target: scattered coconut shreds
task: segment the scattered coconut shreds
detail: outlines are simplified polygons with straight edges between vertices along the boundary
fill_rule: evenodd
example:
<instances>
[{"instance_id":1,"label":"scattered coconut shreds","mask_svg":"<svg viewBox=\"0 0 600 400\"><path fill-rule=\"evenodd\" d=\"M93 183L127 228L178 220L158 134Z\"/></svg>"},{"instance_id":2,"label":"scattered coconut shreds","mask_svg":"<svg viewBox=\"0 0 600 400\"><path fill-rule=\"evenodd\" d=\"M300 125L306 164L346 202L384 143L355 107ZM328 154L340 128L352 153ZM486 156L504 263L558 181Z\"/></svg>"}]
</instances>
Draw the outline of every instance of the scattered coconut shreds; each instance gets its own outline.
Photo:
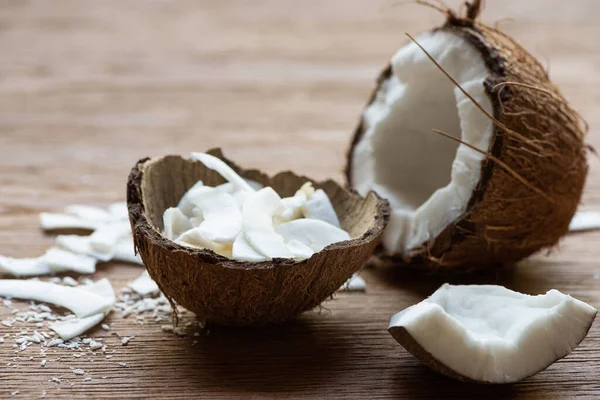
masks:
<instances>
[{"instance_id":1,"label":"scattered coconut shreds","mask_svg":"<svg viewBox=\"0 0 600 400\"><path fill-rule=\"evenodd\" d=\"M136 279L127 285L137 293L143 296L154 293L157 293L159 290L158 286L151 278L145 269Z\"/></svg>"},{"instance_id":2,"label":"scattered coconut shreds","mask_svg":"<svg viewBox=\"0 0 600 400\"><path fill-rule=\"evenodd\" d=\"M569 227L569 231L574 232L592 230L596 230L600 229L600 211L582 211L576 213L570 223Z\"/></svg>"},{"instance_id":3,"label":"scattered coconut shreds","mask_svg":"<svg viewBox=\"0 0 600 400\"><path fill-rule=\"evenodd\" d=\"M345 291L364 291L366 287L366 282L363 278L356 274L352 274L354 275L338 290Z\"/></svg>"},{"instance_id":4,"label":"scattered coconut shreds","mask_svg":"<svg viewBox=\"0 0 600 400\"><path fill-rule=\"evenodd\" d=\"M73 374L78 375L84 375L85 371L82 369L73 369L72 372Z\"/></svg>"}]
</instances>

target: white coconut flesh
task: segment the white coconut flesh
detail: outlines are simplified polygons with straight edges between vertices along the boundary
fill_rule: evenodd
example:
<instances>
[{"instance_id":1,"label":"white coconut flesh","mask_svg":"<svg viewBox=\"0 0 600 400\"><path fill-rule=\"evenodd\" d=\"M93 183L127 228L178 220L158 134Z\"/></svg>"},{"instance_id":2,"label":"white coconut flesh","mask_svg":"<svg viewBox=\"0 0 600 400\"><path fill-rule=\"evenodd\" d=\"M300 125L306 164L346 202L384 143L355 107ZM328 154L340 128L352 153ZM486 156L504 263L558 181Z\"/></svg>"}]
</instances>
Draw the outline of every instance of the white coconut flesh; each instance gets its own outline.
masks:
<instances>
[{"instance_id":1,"label":"white coconut flesh","mask_svg":"<svg viewBox=\"0 0 600 400\"><path fill-rule=\"evenodd\" d=\"M489 150L493 129L492 123L432 62L416 44L411 42L396 53L391 62L392 74L379 88L373 101L363 113L363 135L354 147L350 165L352 186L363 196L372 190L390 201L392 211L390 221L384 233L383 244L390 253L410 254L411 250L434 238L464 213L474 190L481 177L481 164L486 155L435 133L433 129L441 130L483 151ZM484 82L489 73L482 57L474 47L455 33L436 31L420 36L416 39L469 94L489 113L493 115L492 103L484 91Z\"/></svg>"},{"instance_id":2,"label":"white coconut flesh","mask_svg":"<svg viewBox=\"0 0 600 400\"><path fill-rule=\"evenodd\" d=\"M456 286L445 284L427 299L391 317L389 329L394 336L394 329L403 328L432 357L458 375L477 381L496 383L506 383L518 381L541 371L555 361L569 354L585 337L597 312L594 307L552 289L543 295L532 296L512 291L500 286L486 285L474 285Z\"/></svg>"},{"instance_id":3,"label":"white coconut flesh","mask_svg":"<svg viewBox=\"0 0 600 400\"><path fill-rule=\"evenodd\" d=\"M348 233L340 228L338 217L329 198L323 190L315 190L310 182L304 183L292 197L282 198L270 187L264 187L259 183L244 179L220 159L205 153L192 153L192 157L198 160L221 175L228 182L214 187L206 186L200 181L191 187L182 197L177 207L167 209L163 215L163 236L183 246L210 249L221 255L241 261L257 262L278 258L307 259L330 244L351 239Z\"/></svg>"}]
</instances>

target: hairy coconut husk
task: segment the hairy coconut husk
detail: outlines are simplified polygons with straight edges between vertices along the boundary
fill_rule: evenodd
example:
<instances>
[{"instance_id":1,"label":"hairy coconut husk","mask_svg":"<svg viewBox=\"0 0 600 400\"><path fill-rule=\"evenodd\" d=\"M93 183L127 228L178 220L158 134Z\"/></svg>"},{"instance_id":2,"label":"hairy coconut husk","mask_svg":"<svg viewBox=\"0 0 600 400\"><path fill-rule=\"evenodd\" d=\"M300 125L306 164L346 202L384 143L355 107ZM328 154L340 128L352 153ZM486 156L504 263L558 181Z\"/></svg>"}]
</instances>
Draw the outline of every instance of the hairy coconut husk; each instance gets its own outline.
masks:
<instances>
[{"instance_id":1,"label":"hairy coconut husk","mask_svg":"<svg viewBox=\"0 0 600 400\"><path fill-rule=\"evenodd\" d=\"M327 193L339 217L341 226L355 239L330 245L307 260L277 259L261 262L243 262L227 258L207 249L197 249L181 246L161 235L163 213L167 208L176 206L184 193L199 180L212 187L225 182L219 174L207 168L200 162L171 155L157 158L140 160L130 173L127 194L129 213L135 244L152 279L156 281L161 291L171 300L194 312L202 321L223 325L260 325L282 322L317 306L335 292L371 255L389 218L389 204L372 192L364 198L355 193L344 189L332 181L314 182L315 188L321 188ZM242 176L271 187L282 196L291 196L302 184L311 179L288 172L279 173L272 178L256 170L243 170L226 160L218 148L209 152L225 161Z\"/></svg>"},{"instance_id":2,"label":"hairy coconut husk","mask_svg":"<svg viewBox=\"0 0 600 400\"><path fill-rule=\"evenodd\" d=\"M489 149L483 149L490 154L483 163L480 180L469 201L465 212L436 237L408 254L390 254L381 256L395 261L417 265L423 264L434 267L457 267L468 268L497 265L515 262L541 249L552 247L568 232L568 226L580 201L588 168L584 138L586 128L580 118L550 79L547 72L537 60L506 34L476 21L481 5L479 0L467 5L466 17L460 17L448 10L446 24L436 29L453 32L461 36L480 52L490 73L485 83L485 90L494 107L494 117L497 121ZM348 155L346 171L348 185L353 188L351 164L354 146L359 142L364 132L362 120L355 132ZM368 104L372 103L379 87L392 74L389 66L383 70Z\"/></svg>"}]
</instances>

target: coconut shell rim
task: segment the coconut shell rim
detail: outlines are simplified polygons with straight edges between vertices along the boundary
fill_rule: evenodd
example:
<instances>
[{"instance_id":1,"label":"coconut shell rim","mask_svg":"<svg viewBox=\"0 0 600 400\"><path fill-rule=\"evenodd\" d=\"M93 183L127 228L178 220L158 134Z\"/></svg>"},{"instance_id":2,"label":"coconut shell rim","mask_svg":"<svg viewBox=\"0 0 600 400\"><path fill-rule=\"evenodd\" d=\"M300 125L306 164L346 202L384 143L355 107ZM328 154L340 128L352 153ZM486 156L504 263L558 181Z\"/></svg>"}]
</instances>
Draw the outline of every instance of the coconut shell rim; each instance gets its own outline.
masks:
<instances>
[{"instance_id":1,"label":"coconut shell rim","mask_svg":"<svg viewBox=\"0 0 600 400\"><path fill-rule=\"evenodd\" d=\"M183 252L196 258L199 263L211 264L229 269L246 270L258 270L273 269L280 266L295 267L309 262L312 258L321 253L364 245L378 239L389 221L390 209L389 202L371 190L365 197L359 195L356 191L343 186L331 179L317 181L303 175L298 175L290 170L281 171L271 176L258 169L244 169L225 157L220 148L212 148L206 152L223 160L238 173L243 177L252 172L258 172L271 180L281 175L290 173L301 179L313 182L317 186L328 184L333 184L343 191L364 201L369 197L373 197L377 200L376 213L371 225L364 234L357 238L331 244L307 259L297 261L293 259L283 258L275 258L263 261L241 261L228 258L208 249L198 249L180 245L163 236L152 224L147 218L143 201L142 182L145 168L151 163L157 162L167 157L178 157L187 162L200 162L180 155L170 154L151 158L149 157L143 158L136 162L129 175L127 183L127 202L129 217L134 238L139 235L143 235L155 246L161 247L170 252ZM137 255L138 251L136 244L135 249Z\"/></svg>"}]
</instances>

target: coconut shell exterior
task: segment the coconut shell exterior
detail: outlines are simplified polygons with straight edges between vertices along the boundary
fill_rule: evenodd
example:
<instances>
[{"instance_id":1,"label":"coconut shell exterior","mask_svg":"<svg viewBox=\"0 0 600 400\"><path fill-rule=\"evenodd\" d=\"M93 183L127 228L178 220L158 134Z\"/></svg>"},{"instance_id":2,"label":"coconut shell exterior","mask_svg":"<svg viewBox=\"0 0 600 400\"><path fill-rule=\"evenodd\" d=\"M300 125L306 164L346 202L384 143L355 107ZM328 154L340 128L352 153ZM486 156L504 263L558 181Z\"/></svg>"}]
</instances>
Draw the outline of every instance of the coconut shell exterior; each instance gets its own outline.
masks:
<instances>
[{"instance_id":1,"label":"coconut shell exterior","mask_svg":"<svg viewBox=\"0 0 600 400\"><path fill-rule=\"evenodd\" d=\"M127 190L129 214L136 249L140 254L149 273L165 296L195 313L201 321L221 325L241 326L280 323L317 306L335 292L372 255L389 217L389 207L387 201L381 199L374 193L370 193L364 198L353 192L344 189L331 180L317 183L313 181L315 188L321 188L328 194L339 217L342 228L348 231L353 240L333 244L306 260L278 259L261 262L244 262L230 259L206 249L197 249L181 246L161 235L163 214L165 209L176 206L184 193L199 180L212 187L225 182L219 174L205 167L201 162L174 156L140 160L130 173ZM219 149L208 152L226 161L242 176L272 187L283 197L293 195L308 178L285 172L270 177L256 170L242 170L224 158Z\"/></svg>"},{"instance_id":2,"label":"coconut shell exterior","mask_svg":"<svg viewBox=\"0 0 600 400\"><path fill-rule=\"evenodd\" d=\"M494 115L508 130L495 126L490 146L487 150L492 156L483 161L479 183L472 194L465 213L436 237L407 254L381 254L382 258L412 265L424 265L447 271L500 265L516 262L542 249L554 246L565 233L580 201L588 169L584 136L586 129L578 113L572 109L557 87L551 82L548 73L538 61L506 34L474 21L478 10L468 9L471 14L461 19L450 13L446 24L438 29L458 34L479 51L490 73L484 84L484 88L494 107ZM351 165L352 150L364 133L362 121L356 129L348 155L346 173L348 185L353 188ZM495 156L531 184L526 186L495 161ZM388 66L378 79L375 91L369 101L370 105L381 83L390 77L392 69ZM495 86L506 82L512 83L502 86ZM530 188L537 188L543 195Z\"/></svg>"}]
</instances>

